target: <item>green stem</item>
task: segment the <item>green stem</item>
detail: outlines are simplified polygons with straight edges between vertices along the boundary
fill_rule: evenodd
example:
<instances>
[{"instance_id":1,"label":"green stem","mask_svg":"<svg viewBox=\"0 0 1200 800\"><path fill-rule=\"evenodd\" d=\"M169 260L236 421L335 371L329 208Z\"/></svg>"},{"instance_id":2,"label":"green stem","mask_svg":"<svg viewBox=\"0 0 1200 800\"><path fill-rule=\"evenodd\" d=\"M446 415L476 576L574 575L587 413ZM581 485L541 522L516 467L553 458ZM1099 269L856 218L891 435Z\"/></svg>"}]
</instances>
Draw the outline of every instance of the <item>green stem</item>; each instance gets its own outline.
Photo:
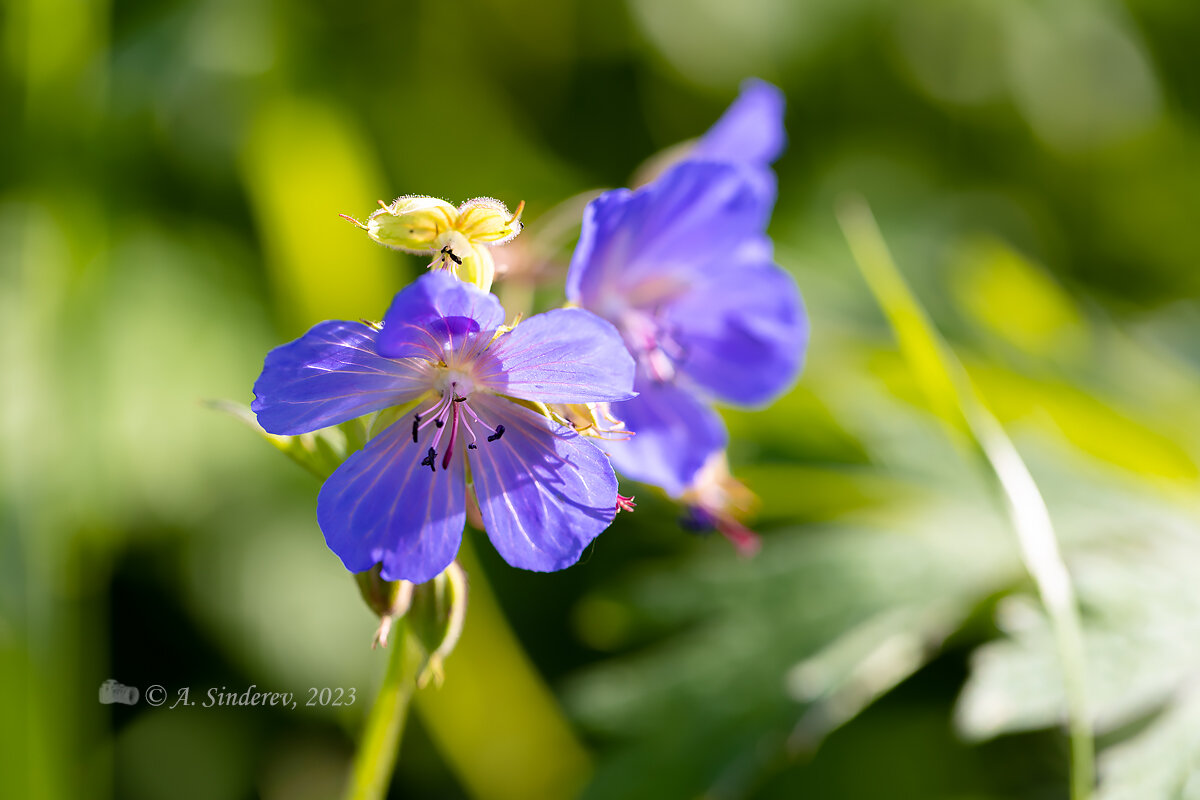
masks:
<instances>
[{"instance_id":1,"label":"green stem","mask_svg":"<svg viewBox=\"0 0 1200 800\"><path fill-rule=\"evenodd\" d=\"M416 679L420 669L420 659L407 633L405 620L397 620L392 632L391 650L384 678L377 697L368 717L362 739L355 757L349 783L344 796L345 800L379 800L386 796L396 761L409 706L416 688Z\"/></svg>"}]
</instances>

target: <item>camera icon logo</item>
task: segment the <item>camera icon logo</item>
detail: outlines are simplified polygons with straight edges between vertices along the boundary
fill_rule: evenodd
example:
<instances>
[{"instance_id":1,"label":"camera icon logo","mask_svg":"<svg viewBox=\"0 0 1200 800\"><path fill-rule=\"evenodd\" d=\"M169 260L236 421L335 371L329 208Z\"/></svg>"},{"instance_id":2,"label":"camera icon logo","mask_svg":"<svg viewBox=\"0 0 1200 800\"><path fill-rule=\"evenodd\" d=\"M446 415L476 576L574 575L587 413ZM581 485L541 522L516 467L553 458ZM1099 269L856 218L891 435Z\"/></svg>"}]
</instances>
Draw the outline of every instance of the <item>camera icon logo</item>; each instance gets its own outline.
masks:
<instances>
[{"instance_id":1,"label":"camera icon logo","mask_svg":"<svg viewBox=\"0 0 1200 800\"><path fill-rule=\"evenodd\" d=\"M110 678L99 686L99 701L103 704L121 703L132 706L136 704L140 696L138 688L124 685L115 680Z\"/></svg>"}]
</instances>

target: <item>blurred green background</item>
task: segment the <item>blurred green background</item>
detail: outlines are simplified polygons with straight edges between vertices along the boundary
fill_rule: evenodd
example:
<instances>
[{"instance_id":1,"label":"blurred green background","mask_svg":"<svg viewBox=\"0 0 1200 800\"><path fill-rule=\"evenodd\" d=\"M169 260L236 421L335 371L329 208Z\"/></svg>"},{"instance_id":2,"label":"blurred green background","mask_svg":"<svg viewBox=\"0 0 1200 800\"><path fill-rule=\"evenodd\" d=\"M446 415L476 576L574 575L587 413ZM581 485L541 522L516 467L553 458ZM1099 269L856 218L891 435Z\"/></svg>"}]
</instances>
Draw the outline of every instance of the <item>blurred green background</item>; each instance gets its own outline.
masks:
<instances>
[{"instance_id":1,"label":"blurred green background","mask_svg":"<svg viewBox=\"0 0 1200 800\"><path fill-rule=\"evenodd\" d=\"M1047 500L1081 599L1104 800L1200 797L1200 268L1200 90L1195 60L1200 4L1178 0L626 0L622 3L473 0L328 4L291 0L5 0L2 14L0 212L0 796L15 798L325 798L337 795L385 655L368 647L375 623L315 524L316 483L235 421L202 405L215 397L247 402L265 352L320 319L376 317L422 263L376 246L343 220L403 193L526 200L530 242L544 213L579 191L628 184L637 165L661 149L704 132L752 74L787 92L790 148L778 165L781 195L772 225L779 261L798 278L814 324L807 370L795 390L766 412L729 412L732 468L761 496L762 554L742 561L723 540L682 533L671 503L640 486L638 513L619 518L578 567L549 576L508 569L477 532L467 534L473 598L463 643L447 664L445 687L421 693L391 793L396 798L1066 798L1063 693L1053 646L997 494L967 445L939 425L851 258L833 211L846 192L868 200L906 278L1025 457ZM284 710L100 705L96 690L107 677L138 687L260 689L307 695L309 687L357 687L354 707ZM553 282L537 295L545 306L559 301Z\"/></svg>"}]
</instances>

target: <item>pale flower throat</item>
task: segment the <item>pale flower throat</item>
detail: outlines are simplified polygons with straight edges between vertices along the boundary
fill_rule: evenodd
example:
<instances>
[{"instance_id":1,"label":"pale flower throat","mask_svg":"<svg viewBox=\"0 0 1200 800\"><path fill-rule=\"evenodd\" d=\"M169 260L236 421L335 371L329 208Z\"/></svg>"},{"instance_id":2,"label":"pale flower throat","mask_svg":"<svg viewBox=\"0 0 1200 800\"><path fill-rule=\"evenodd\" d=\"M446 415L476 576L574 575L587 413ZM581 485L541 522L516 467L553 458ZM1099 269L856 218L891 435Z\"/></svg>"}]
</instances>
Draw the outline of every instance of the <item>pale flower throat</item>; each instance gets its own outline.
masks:
<instances>
[{"instance_id":1,"label":"pale flower throat","mask_svg":"<svg viewBox=\"0 0 1200 800\"><path fill-rule=\"evenodd\" d=\"M478 437L473 427L477 425L490 432L486 437L487 442L497 442L506 430L503 424L493 426L483 421L471 407L468 400L475 387L475 383L469 371L440 366L435 367L431 382L431 388L440 395L429 407L414 414L412 429L413 442L418 444L421 432L431 425L435 425L435 431L421 464L436 472L440 445L444 434L449 438L440 458L443 471L449 468L461 431L470 438L466 448L472 450L477 449Z\"/></svg>"}]
</instances>

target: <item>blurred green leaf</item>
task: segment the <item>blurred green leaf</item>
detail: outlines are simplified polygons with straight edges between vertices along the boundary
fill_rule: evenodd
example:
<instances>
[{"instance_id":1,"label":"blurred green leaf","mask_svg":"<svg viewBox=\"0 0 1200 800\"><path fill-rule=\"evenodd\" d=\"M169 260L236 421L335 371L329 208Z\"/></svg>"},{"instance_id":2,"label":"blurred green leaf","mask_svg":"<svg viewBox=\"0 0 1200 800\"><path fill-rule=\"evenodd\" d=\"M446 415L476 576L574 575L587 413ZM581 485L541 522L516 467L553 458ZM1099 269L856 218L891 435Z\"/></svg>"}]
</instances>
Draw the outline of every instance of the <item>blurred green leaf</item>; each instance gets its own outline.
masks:
<instances>
[{"instance_id":1,"label":"blurred green leaf","mask_svg":"<svg viewBox=\"0 0 1200 800\"><path fill-rule=\"evenodd\" d=\"M736 560L721 546L697 560L633 579L619 595L607 594L605 602L673 633L664 643L617 660L575 680L566 691L569 705L588 727L626 742L619 757L604 764L587 798L696 796L732 780L733 785L710 796L736 796L773 762L811 753L826 735L925 663L981 600L1013 579L1018 564L995 524L966 510L946 508L902 520L891 515L888 531L843 527L767 533L763 551L753 560ZM738 730L736 744L725 737Z\"/></svg>"},{"instance_id":2,"label":"blurred green leaf","mask_svg":"<svg viewBox=\"0 0 1200 800\"><path fill-rule=\"evenodd\" d=\"M1172 702L1150 729L1127 742L1112 748L1101 760L1103 783L1096 800L1139 800L1150 797L1174 800L1195 800L1200 797L1200 703L1195 686L1187 686Z\"/></svg>"},{"instance_id":3,"label":"blurred green leaf","mask_svg":"<svg viewBox=\"0 0 1200 800\"><path fill-rule=\"evenodd\" d=\"M1071 563L1085 617L1088 685L1099 732L1112 732L1152 712L1189 686L1200 665L1200 524L1189 515L1174 511L1152 496L1138 496L1113 485L1064 506L1059 513L1067 524L1087 533L1073 551ZM979 738L1055 724L1061 719L1064 707L1061 681L1054 674L1045 616L1020 597L1006 602L998 619L1007 637L980 648L960 702L959 723L966 734Z\"/></svg>"},{"instance_id":4,"label":"blurred green leaf","mask_svg":"<svg viewBox=\"0 0 1200 800\"><path fill-rule=\"evenodd\" d=\"M1095 393L1064 381L1049 379L1038 381L992 365L973 365L970 371L971 378L990 402L1001 420L1008 422L1044 418L1050 431L1055 431L1080 451L1128 470L1136 475L1160 477L1192 485L1200 477L1200 470L1193 455L1173 433L1177 420L1161 419L1140 419L1129 411L1117 408Z\"/></svg>"},{"instance_id":5,"label":"blurred green leaf","mask_svg":"<svg viewBox=\"0 0 1200 800\"><path fill-rule=\"evenodd\" d=\"M965 242L950 264L952 286L969 321L982 327L992 335L1031 355L1044 357L1077 355L1087 342L1085 321L1074 300L1040 268L1002 241L988 238Z\"/></svg>"}]
</instances>

